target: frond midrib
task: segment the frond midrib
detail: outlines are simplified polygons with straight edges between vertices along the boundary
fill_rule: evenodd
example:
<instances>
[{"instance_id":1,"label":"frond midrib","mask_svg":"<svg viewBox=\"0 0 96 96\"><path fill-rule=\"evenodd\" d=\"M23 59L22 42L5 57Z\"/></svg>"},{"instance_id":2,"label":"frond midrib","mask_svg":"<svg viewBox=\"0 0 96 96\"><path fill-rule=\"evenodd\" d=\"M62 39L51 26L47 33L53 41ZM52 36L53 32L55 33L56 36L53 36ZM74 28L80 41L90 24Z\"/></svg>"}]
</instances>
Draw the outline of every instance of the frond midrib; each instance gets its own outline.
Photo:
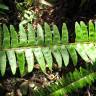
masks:
<instances>
[{"instance_id":1,"label":"frond midrib","mask_svg":"<svg viewBox=\"0 0 96 96\"><path fill-rule=\"evenodd\" d=\"M94 44L92 45L96 44L96 42L76 42L74 43L69 43L61 44L46 46L48 45L43 45L39 46L41 45L31 46L25 46L27 47L23 46L25 47L21 46L23 47L11 48L1 48L0 51L15 50L22 49L25 50L23 49L34 48L43 48L47 47L52 48L56 46L59 47L64 46L68 46L73 45L74 46L78 44L83 44L81 45L86 44Z\"/></svg>"}]
</instances>

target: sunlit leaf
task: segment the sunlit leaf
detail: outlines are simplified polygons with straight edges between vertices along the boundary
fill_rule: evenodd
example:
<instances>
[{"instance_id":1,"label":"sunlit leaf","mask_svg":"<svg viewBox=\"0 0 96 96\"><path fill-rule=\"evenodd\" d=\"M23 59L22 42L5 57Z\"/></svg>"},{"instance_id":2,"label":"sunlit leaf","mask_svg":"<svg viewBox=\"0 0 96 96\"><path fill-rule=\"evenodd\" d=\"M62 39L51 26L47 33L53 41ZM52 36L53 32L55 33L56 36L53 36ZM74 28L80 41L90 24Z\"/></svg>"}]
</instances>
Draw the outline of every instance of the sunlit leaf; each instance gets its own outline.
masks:
<instances>
[{"instance_id":1,"label":"sunlit leaf","mask_svg":"<svg viewBox=\"0 0 96 96\"><path fill-rule=\"evenodd\" d=\"M25 49L25 53L26 59L27 60L28 72L32 72L34 65L34 58L33 54L32 49Z\"/></svg>"},{"instance_id":2,"label":"sunlit leaf","mask_svg":"<svg viewBox=\"0 0 96 96\"><path fill-rule=\"evenodd\" d=\"M53 25L53 29L54 31L53 36L54 34L53 39L53 44L56 44L54 45L59 44L60 44L60 36L59 31L56 25Z\"/></svg>"},{"instance_id":3,"label":"sunlit leaf","mask_svg":"<svg viewBox=\"0 0 96 96\"><path fill-rule=\"evenodd\" d=\"M38 62L42 71L45 73L46 71L46 67L43 54L41 48L35 48L33 51L35 55L36 59Z\"/></svg>"},{"instance_id":4,"label":"sunlit leaf","mask_svg":"<svg viewBox=\"0 0 96 96\"><path fill-rule=\"evenodd\" d=\"M81 58L87 62L89 62L89 59L86 53L82 44L77 44L75 47L75 48L80 56L81 56Z\"/></svg>"},{"instance_id":5,"label":"sunlit leaf","mask_svg":"<svg viewBox=\"0 0 96 96\"><path fill-rule=\"evenodd\" d=\"M50 27L47 23L43 24L46 26L44 26L45 30L45 43L48 47L51 43L52 45L52 33Z\"/></svg>"},{"instance_id":6,"label":"sunlit leaf","mask_svg":"<svg viewBox=\"0 0 96 96\"><path fill-rule=\"evenodd\" d=\"M52 66L53 62L52 58L53 60L52 56L51 51L47 46L46 48L42 48L42 51L44 55L44 57L50 70L52 70Z\"/></svg>"},{"instance_id":7,"label":"sunlit leaf","mask_svg":"<svg viewBox=\"0 0 96 96\"><path fill-rule=\"evenodd\" d=\"M35 35L35 30L33 29L32 24L29 24L28 22L28 44L31 45L35 45L36 40Z\"/></svg>"},{"instance_id":8,"label":"sunlit leaf","mask_svg":"<svg viewBox=\"0 0 96 96\"><path fill-rule=\"evenodd\" d=\"M24 50L22 49L18 49L20 50L16 50L17 61L17 65L18 64L21 76L23 76L23 75L25 71L25 61Z\"/></svg>"},{"instance_id":9,"label":"sunlit leaf","mask_svg":"<svg viewBox=\"0 0 96 96\"><path fill-rule=\"evenodd\" d=\"M82 40L83 42L87 42L88 40L88 31L87 27L88 27L82 20L80 23L81 29L82 35L83 33Z\"/></svg>"},{"instance_id":10,"label":"sunlit leaf","mask_svg":"<svg viewBox=\"0 0 96 96\"><path fill-rule=\"evenodd\" d=\"M14 47L18 47L18 35L16 31L15 30L14 26L12 25L10 25L11 38L11 47L16 48Z\"/></svg>"},{"instance_id":11,"label":"sunlit leaf","mask_svg":"<svg viewBox=\"0 0 96 96\"><path fill-rule=\"evenodd\" d=\"M6 67L6 56L5 51L0 51L0 67L1 75L4 76L5 75Z\"/></svg>"},{"instance_id":12,"label":"sunlit leaf","mask_svg":"<svg viewBox=\"0 0 96 96\"><path fill-rule=\"evenodd\" d=\"M77 55L74 45L71 45L67 46L67 48L69 52L72 59L74 65L77 65L78 58Z\"/></svg>"},{"instance_id":13,"label":"sunlit leaf","mask_svg":"<svg viewBox=\"0 0 96 96\"><path fill-rule=\"evenodd\" d=\"M89 44L84 44L84 48L86 52L86 53L88 56L92 61L93 62L95 62L96 58L96 49L92 43L91 44L87 45Z\"/></svg>"},{"instance_id":14,"label":"sunlit leaf","mask_svg":"<svg viewBox=\"0 0 96 96\"><path fill-rule=\"evenodd\" d=\"M62 66L62 57L60 52L57 46L55 46L52 48L52 52L54 57L55 58L59 68L63 67Z\"/></svg>"},{"instance_id":15,"label":"sunlit leaf","mask_svg":"<svg viewBox=\"0 0 96 96\"><path fill-rule=\"evenodd\" d=\"M96 34L94 25L92 21L90 19L89 24L89 28L88 26L89 30L89 41L96 41Z\"/></svg>"},{"instance_id":16,"label":"sunlit leaf","mask_svg":"<svg viewBox=\"0 0 96 96\"><path fill-rule=\"evenodd\" d=\"M8 50L7 53L7 55L10 67L11 67L11 72L12 70L13 75L15 75L17 66L16 58L15 53L13 50Z\"/></svg>"},{"instance_id":17,"label":"sunlit leaf","mask_svg":"<svg viewBox=\"0 0 96 96\"><path fill-rule=\"evenodd\" d=\"M27 34L25 30L23 25L20 24L19 27L19 34L20 46L24 46L25 45L26 47L27 41Z\"/></svg>"},{"instance_id":18,"label":"sunlit leaf","mask_svg":"<svg viewBox=\"0 0 96 96\"><path fill-rule=\"evenodd\" d=\"M37 26L37 40L39 45L42 45L44 42L44 32L41 25L39 23Z\"/></svg>"},{"instance_id":19,"label":"sunlit leaf","mask_svg":"<svg viewBox=\"0 0 96 96\"><path fill-rule=\"evenodd\" d=\"M62 32L62 41L63 45L64 43L68 43L68 30L66 24L67 23L63 23Z\"/></svg>"},{"instance_id":20,"label":"sunlit leaf","mask_svg":"<svg viewBox=\"0 0 96 96\"><path fill-rule=\"evenodd\" d=\"M65 46L64 45L62 46L61 47L60 51L65 65L66 67L69 63L69 54Z\"/></svg>"},{"instance_id":21,"label":"sunlit leaf","mask_svg":"<svg viewBox=\"0 0 96 96\"><path fill-rule=\"evenodd\" d=\"M82 42L83 41L82 38L83 34L79 23L77 22L76 21L75 26L76 38L76 42Z\"/></svg>"},{"instance_id":22,"label":"sunlit leaf","mask_svg":"<svg viewBox=\"0 0 96 96\"><path fill-rule=\"evenodd\" d=\"M4 35L3 40L3 48L10 48L10 34L8 28L4 23L3 26L3 37Z\"/></svg>"}]
</instances>

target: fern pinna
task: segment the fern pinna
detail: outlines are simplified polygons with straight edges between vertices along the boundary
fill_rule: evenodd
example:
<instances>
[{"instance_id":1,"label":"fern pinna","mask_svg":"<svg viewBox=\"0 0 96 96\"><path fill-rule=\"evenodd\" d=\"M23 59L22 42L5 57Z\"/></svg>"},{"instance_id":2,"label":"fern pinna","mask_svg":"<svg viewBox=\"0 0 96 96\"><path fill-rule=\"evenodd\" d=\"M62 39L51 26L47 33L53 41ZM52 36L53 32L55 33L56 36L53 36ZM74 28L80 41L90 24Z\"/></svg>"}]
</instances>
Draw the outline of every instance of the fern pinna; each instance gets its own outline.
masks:
<instances>
[{"instance_id":1,"label":"fern pinna","mask_svg":"<svg viewBox=\"0 0 96 96\"><path fill-rule=\"evenodd\" d=\"M96 70L95 72L96 64L95 66L93 65L92 67L88 68L88 67L85 69L80 67L78 70L76 68L74 72L70 72L66 74L68 75L66 75L61 79L58 81L54 83L49 86L46 87L42 89L38 89L38 91L34 91L33 96L66 96L67 93L71 93L73 91L79 89L77 88L82 88L87 85L91 85L96 79Z\"/></svg>"},{"instance_id":2,"label":"fern pinna","mask_svg":"<svg viewBox=\"0 0 96 96\"><path fill-rule=\"evenodd\" d=\"M8 27L4 24L0 26L0 71L2 76L4 76L6 71L6 67L9 62L9 64L13 75L17 74L16 73L17 68L19 68L21 76L23 76L27 70L28 73L32 72L36 61L39 65L43 73L44 72L46 75L46 67L48 67L51 71L54 64L54 58L59 68L63 67L62 66L66 67L70 64L69 61L70 57L75 67L77 65L78 59L78 54L80 55L83 60L87 63L95 64L94 63L96 58L95 37L96 31L94 22L90 20L88 24L86 25L83 21L77 22L75 23L76 41L75 43L68 44L68 31L65 23L63 24L62 29L62 37L59 33L59 31L56 25L52 25L52 31L50 27L46 22L42 27L40 24L38 24L36 29L35 30L29 22L27 25L27 27L21 24L19 26L19 31L17 32L14 27L15 26L11 25ZM79 71L77 70L76 70L72 73L67 74L64 82L62 80L57 82L57 84L50 86L46 89L49 89L50 96L62 96L67 93L69 93L77 88L80 88L86 85L87 84L89 84L95 80L95 74L94 70L90 71L89 72L84 69L83 71L82 67ZM40 93L45 92L46 92L46 90L44 90ZM38 95L34 95L37 96L41 96L40 94ZM59 88L63 88L61 89L59 91ZM27 63L27 68L26 66ZM84 75L83 73L84 70ZM39 89L36 91L37 92ZM53 94L52 92L53 89ZM37 94L39 93L34 93ZM87 80L88 78L88 82ZM50 88L51 86L51 90Z\"/></svg>"}]
</instances>

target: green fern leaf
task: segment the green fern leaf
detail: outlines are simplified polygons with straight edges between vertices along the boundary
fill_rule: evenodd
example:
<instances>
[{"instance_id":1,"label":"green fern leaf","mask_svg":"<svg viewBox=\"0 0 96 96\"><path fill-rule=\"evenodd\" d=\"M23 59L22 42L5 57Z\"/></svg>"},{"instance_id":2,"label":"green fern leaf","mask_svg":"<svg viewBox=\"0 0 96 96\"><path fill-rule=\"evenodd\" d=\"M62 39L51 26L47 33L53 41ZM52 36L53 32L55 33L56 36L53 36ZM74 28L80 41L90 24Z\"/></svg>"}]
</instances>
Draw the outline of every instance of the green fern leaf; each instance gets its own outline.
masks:
<instances>
[{"instance_id":1,"label":"green fern leaf","mask_svg":"<svg viewBox=\"0 0 96 96\"><path fill-rule=\"evenodd\" d=\"M0 67L1 75L4 76L5 75L6 67L6 56L5 51L0 51Z\"/></svg>"},{"instance_id":2,"label":"green fern leaf","mask_svg":"<svg viewBox=\"0 0 96 96\"><path fill-rule=\"evenodd\" d=\"M89 44L84 44L84 48L88 56L92 61L93 62L95 62L96 58L96 49L92 43L91 44L87 45Z\"/></svg>"},{"instance_id":3,"label":"green fern leaf","mask_svg":"<svg viewBox=\"0 0 96 96\"><path fill-rule=\"evenodd\" d=\"M16 31L15 30L14 26L12 25L10 25L11 38L11 47L14 48L18 47L18 35Z\"/></svg>"},{"instance_id":4,"label":"green fern leaf","mask_svg":"<svg viewBox=\"0 0 96 96\"><path fill-rule=\"evenodd\" d=\"M77 58L78 59L76 51L74 45L70 45L68 46L67 47L67 48L69 52L72 59L74 65L77 65L77 60L78 62Z\"/></svg>"},{"instance_id":5,"label":"green fern leaf","mask_svg":"<svg viewBox=\"0 0 96 96\"><path fill-rule=\"evenodd\" d=\"M28 67L28 72L32 72L34 65L34 57L32 51L32 49L25 49L25 54Z\"/></svg>"},{"instance_id":6,"label":"green fern leaf","mask_svg":"<svg viewBox=\"0 0 96 96\"><path fill-rule=\"evenodd\" d=\"M61 46L60 51L65 65L66 67L69 63L69 54L65 46L63 46L65 45Z\"/></svg>"},{"instance_id":7,"label":"green fern leaf","mask_svg":"<svg viewBox=\"0 0 96 96\"><path fill-rule=\"evenodd\" d=\"M47 23L44 24L45 32L45 45L50 46L52 43L52 35L50 27Z\"/></svg>"},{"instance_id":8,"label":"green fern leaf","mask_svg":"<svg viewBox=\"0 0 96 96\"><path fill-rule=\"evenodd\" d=\"M76 38L76 40L74 41L78 42L82 42L82 37L83 35L80 24L77 22L76 21L75 26Z\"/></svg>"},{"instance_id":9,"label":"green fern leaf","mask_svg":"<svg viewBox=\"0 0 96 96\"><path fill-rule=\"evenodd\" d=\"M35 38L36 40L35 35L35 31L32 26L32 25L28 23L28 45L35 45L36 41Z\"/></svg>"},{"instance_id":10,"label":"green fern leaf","mask_svg":"<svg viewBox=\"0 0 96 96\"><path fill-rule=\"evenodd\" d=\"M68 43L68 31L67 27L65 23L63 23L62 32L62 41L63 45L64 43Z\"/></svg>"},{"instance_id":11,"label":"green fern leaf","mask_svg":"<svg viewBox=\"0 0 96 96\"><path fill-rule=\"evenodd\" d=\"M23 26L23 25L20 24L19 27L19 34L20 46L26 46L27 44L27 34Z\"/></svg>"},{"instance_id":12,"label":"green fern leaf","mask_svg":"<svg viewBox=\"0 0 96 96\"><path fill-rule=\"evenodd\" d=\"M90 19L89 24L89 28L88 26L89 30L89 41L96 41L96 34L94 25L92 21Z\"/></svg>"},{"instance_id":13,"label":"green fern leaf","mask_svg":"<svg viewBox=\"0 0 96 96\"><path fill-rule=\"evenodd\" d=\"M45 73L46 71L46 64L45 63L43 54L41 48L35 48L33 51L38 62L42 71Z\"/></svg>"},{"instance_id":14,"label":"green fern leaf","mask_svg":"<svg viewBox=\"0 0 96 96\"><path fill-rule=\"evenodd\" d=\"M37 37L38 45L40 45L44 44L44 33L41 25L39 23L37 26Z\"/></svg>"},{"instance_id":15,"label":"green fern leaf","mask_svg":"<svg viewBox=\"0 0 96 96\"><path fill-rule=\"evenodd\" d=\"M82 68L81 67L79 72L77 69L72 73L69 73L63 78L55 83L50 85L51 86L47 86L44 90L43 88L42 94L44 94L41 96L45 96L46 93L46 96L63 96L68 93L70 93L75 90L79 88L82 88L88 84L91 85L94 81L96 78L96 72L92 71L90 73L90 70L86 70ZM82 77L81 77L80 73L81 74L82 71ZM37 91L40 92L42 91ZM84 71L84 75L83 73Z\"/></svg>"},{"instance_id":16,"label":"green fern leaf","mask_svg":"<svg viewBox=\"0 0 96 96\"><path fill-rule=\"evenodd\" d=\"M88 26L82 21L81 20L80 24L83 36L82 35L82 40L85 42L89 41L88 40L88 32L87 28Z\"/></svg>"},{"instance_id":17,"label":"green fern leaf","mask_svg":"<svg viewBox=\"0 0 96 96\"><path fill-rule=\"evenodd\" d=\"M54 45L59 44L60 44L60 36L59 31L56 25L53 25L53 29L54 31L53 36L54 34L53 39L53 44L56 44Z\"/></svg>"},{"instance_id":18,"label":"green fern leaf","mask_svg":"<svg viewBox=\"0 0 96 96\"><path fill-rule=\"evenodd\" d=\"M21 76L23 76L25 71L25 61L24 50L23 49L19 49L17 50L16 51L17 60L17 64L18 64Z\"/></svg>"},{"instance_id":19,"label":"green fern leaf","mask_svg":"<svg viewBox=\"0 0 96 96\"><path fill-rule=\"evenodd\" d=\"M75 46L75 50L76 49L78 53L84 61L89 62L89 59L85 51L84 52L84 48L82 44L78 44Z\"/></svg>"},{"instance_id":20,"label":"green fern leaf","mask_svg":"<svg viewBox=\"0 0 96 96\"><path fill-rule=\"evenodd\" d=\"M50 47L45 47L47 48L42 48L42 51L44 55L44 57L50 70L52 70L52 65L53 63L51 51L49 48Z\"/></svg>"},{"instance_id":21,"label":"green fern leaf","mask_svg":"<svg viewBox=\"0 0 96 96\"><path fill-rule=\"evenodd\" d=\"M80 78L80 74L78 70L76 68L72 75L74 79L71 80L75 80L74 81L79 79Z\"/></svg>"},{"instance_id":22,"label":"green fern leaf","mask_svg":"<svg viewBox=\"0 0 96 96\"><path fill-rule=\"evenodd\" d=\"M59 68L63 67L62 66L62 57L58 47L56 46L55 45L52 49L52 51L54 58L55 58Z\"/></svg>"},{"instance_id":23,"label":"green fern leaf","mask_svg":"<svg viewBox=\"0 0 96 96\"><path fill-rule=\"evenodd\" d=\"M17 66L16 58L15 53L13 50L8 50L7 53L8 60L13 74L15 75Z\"/></svg>"},{"instance_id":24,"label":"green fern leaf","mask_svg":"<svg viewBox=\"0 0 96 96\"><path fill-rule=\"evenodd\" d=\"M3 25L3 48L10 48L10 34L8 28L4 23Z\"/></svg>"}]
</instances>

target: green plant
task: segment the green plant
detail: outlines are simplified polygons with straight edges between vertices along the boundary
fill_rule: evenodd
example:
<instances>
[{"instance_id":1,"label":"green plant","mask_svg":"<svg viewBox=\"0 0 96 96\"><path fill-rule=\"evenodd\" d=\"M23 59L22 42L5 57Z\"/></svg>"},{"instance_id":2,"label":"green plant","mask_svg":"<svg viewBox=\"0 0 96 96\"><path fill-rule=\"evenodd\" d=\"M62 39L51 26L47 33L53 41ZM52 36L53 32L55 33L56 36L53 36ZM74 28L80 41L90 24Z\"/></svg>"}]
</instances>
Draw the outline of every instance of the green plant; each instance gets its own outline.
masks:
<instances>
[{"instance_id":1,"label":"green plant","mask_svg":"<svg viewBox=\"0 0 96 96\"><path fill-rule=\"evenodd\" d=\"M42 26L39 24L38 24L36 29L35 30L29 22L26 26L25 28L24 25L20 24L19 27L19 31L17 32L12 24L10 27L6 27L8 26L4 24L1 26L0 27L0 71L2 76L4 76L6 71L7 65L9 63L11 70L13 75L17 74L16 73L17 68L19 68L21 76L23 76L27 73L25 72L29 73L32 72L35 64L38 63L43 73L44 72L46 75L46 67L48 67L51 71L53 66L55 62L58 65L58 68L65 67L66 67L70 64L69 62L69 58L71 58L73 62L73 66L77 66L78 59L78 55L80 55L83 60L87 63L89 63L95 65L94 63L96 58L96 50L95 45L96 47L95 40L95 29L93 21L89 21L87 25L82 21L81 20L80 25L77 21L75 24L76 38L76 42L71 44L69 43L68 42L68 33L67 28L65 23L63 23L62 30L62 38L60 35L58 29L56 25L53 25L53 30L51 30L49 25L46 23ZM95 75L94 66L92 69L90 66L90 70L80 68L80 71L76 70L72 73L73 72L69 72L62 80L58 81L57 80L57 84L53 84L42 91L41 89L41 91L38 89L35 94L35 96L45 96L46 90L48 90L48 96L62 96L67 93L69 93L78 88L81 88L89 84L95 80ZM37 95L37 91L39 92ZM55 61L54 60L55 57ZM63 81L64 79L64 83Z\"/></svg>"},{"instance_id":2,"label":"green plant","mask_svg":"<svg viewBox=\"0 0 96 96\"><path fill-rule=\"evenodd\" d=\"M68 93L72 93L71 92L76 90L82 88L87 85L91 85L96 79L96 72L95 70L96 66L94 63L94 66L89 67L91 68L86 68L86 69L79 67L81 68L77 70L76 68L74 72L70 72L65 75L67 76L65 76L60 80L44 88L40 89L37 90L39 91L34 91L33 96L46 96L44 95L49 96L64 96Z\"/></svg>"},{"instance_id":3,"label":"green plant","mask_svg":"<svg viewBox=\"0 0 96 96\"><path fill-rule=\"evenodd\" d=\"M5 5L1 3L0 4L0 13L3 14L4 14L4 10L9 10L9 8Z\"/></svg>"},{"instance_id":4,"label":"green plant","mask_svg":"<svg viewBox=\"0 0 96 96\"><path fill-rule=\"evenodd\" d=\"M36 58L38 63L40 64L40 67L43 72L46 72L46 68L45 59L47 63L50 70L51 69L52 69L53 60L53 56L55 58L58 65L61 68L64 61L64 66L68 66L69 62L69 57L71 57L73 62L74 66L76 65L78 61L78 57L77 53L87 62L91 62L91 63L95 62L96 56L94 55L93 55L96 51L95 45L94 40L95 42L95 32L94 27L92 22L90 20L89 25L89 27L90 33L88 38L87 28L86 26L83 22L79 23L82 25L79 25L76 21L76 28L75 28L77 33L76 38L77 43L69 44L68 41L68 34L66 25L64 22L62 29L62 39L59 34L58 29L54 24L53 29L52 33L49 26L46 22L44 27L45 29L45 35L44 33L41 25L38 24L37 29L37 31L32 28L32 25L28 23L27 30L25 30L23 25L20 24L19 27L19 32L16 32L14 26L10 25L10 31L8 28L5 24L3 24L3 28L0 27L1 30L0 33L1 40L0 45L1 50L0 53L1 61L0 59L1 72L3 76L4 74L6 69L6 65L7 57L13 74L17 73L16 72L17 64L18 62L19 70L20 68L20 73L22 74L24 73L25 65L25 60L27 60L28 68L28 72L30 72L33 70L34 62L34 56L35 55ZM82 38L82 40L81 43L78 43L80 39ZM17 63L16 61L16 56L17 57ZM86 43L84 43L82 42L86 41ZM37 33L37 37L35 34ZM53 38L52 36L53 33ZM63 63L62 61L63 58ZM82 30L83 28L83 32ZM34 32L36 31L36 33ZM83 39L82 37L84 37ZM33 56L33 52L34 54ZM92 42L89 42L90 41Z\"/></svg>"}]
</instances>

